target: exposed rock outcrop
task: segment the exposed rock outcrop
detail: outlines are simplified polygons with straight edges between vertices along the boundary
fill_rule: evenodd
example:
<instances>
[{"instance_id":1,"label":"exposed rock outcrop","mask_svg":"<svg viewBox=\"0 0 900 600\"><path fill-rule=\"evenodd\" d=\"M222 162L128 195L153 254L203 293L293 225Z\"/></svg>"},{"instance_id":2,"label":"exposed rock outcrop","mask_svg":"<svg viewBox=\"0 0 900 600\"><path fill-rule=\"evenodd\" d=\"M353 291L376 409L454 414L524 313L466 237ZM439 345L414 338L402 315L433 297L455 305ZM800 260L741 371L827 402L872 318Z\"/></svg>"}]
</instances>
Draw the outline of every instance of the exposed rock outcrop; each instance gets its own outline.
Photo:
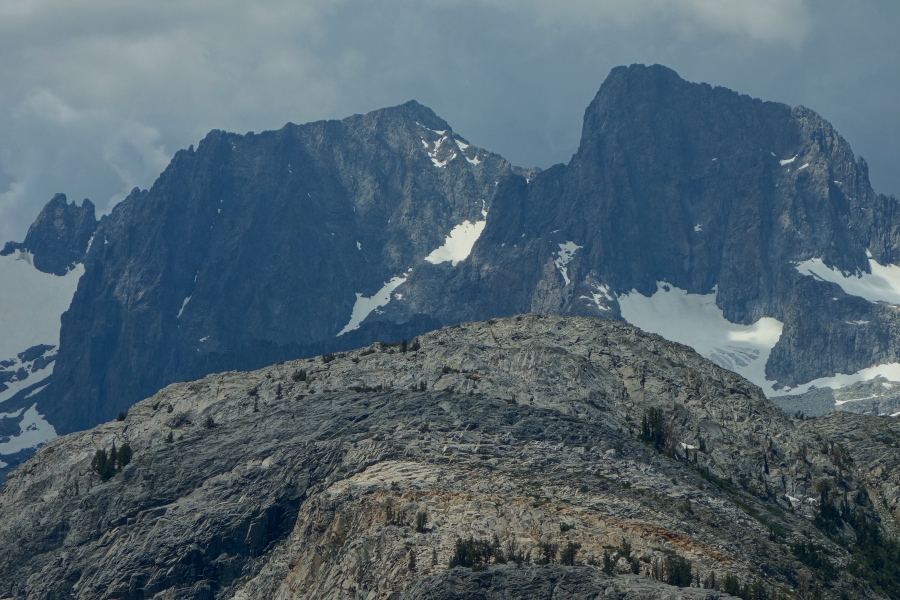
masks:
<instances>
[{"instance_id":1,"label":"exposed rock outcrop","mask_svg":"<svg viewBox=\"0 0 900 600\"><path fill-rule=\"evenodd\" d=\"M680 346L617 321L528 315L442 329L411 341L279 364L250 373L229 372L171 386L133 407L125 419L55 439L9 477L0 499L0 594L5 597L142 598L506 598L517 589L534 599L552 586L555 597L722 598L724 593L695 587L756 586L767 594L815 590L827 597L888 597L891 592L864 578L854 532L866 522L893 540L899 494L895 421L876 420L890 430L890 440L870 426L874 418L849 415L818 421L795 421L769 402L755 386ZM469 538L524 560L522 567L490 564L484 571L447 570L461 541ZM114 446L132 448L132 460L106 482L91 468L92 456ZM667 586L675 559L689 565L688 590ZM857 525L824 517L850 497ZM576 566L562 566L562 550L572 543ZM552 566L534 565L544 555Z\"/></svg>"},{"instance_id":2,"label":"exposed rock outcrop","mask_svg":"<svg viewBox=\"0 0 900 600\"><path fill-rule=\"evenodd\" d=\"M7 242L0 252L0 256L8 255L17 250L27 251L33 255L33 264L38 270L59 276L63 276L75 267L75 263L82 263L97 224L94 204L86 198L79 207L74 203L68 203L65 194L56 194L44 208L29 229L23 243Z\"/></svg>"}]
</instances>

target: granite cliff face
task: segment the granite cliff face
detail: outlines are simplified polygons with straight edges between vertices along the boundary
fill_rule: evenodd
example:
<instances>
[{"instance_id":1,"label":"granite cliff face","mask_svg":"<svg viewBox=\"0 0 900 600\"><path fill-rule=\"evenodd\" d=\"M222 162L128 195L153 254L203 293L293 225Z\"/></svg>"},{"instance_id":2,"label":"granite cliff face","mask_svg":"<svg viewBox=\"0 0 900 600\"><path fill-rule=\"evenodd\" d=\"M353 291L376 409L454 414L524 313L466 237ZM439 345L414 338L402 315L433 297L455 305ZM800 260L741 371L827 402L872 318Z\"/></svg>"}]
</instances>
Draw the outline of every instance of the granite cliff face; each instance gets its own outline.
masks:
<instances>
[{"instance_id":1,"label":"granite cliff face","mask_svg":"<svg viewBox=\"0 0 900 600\"><path fill-rule=\"evenodd\" d=\"M22 391L2 410L24 408L26 394L60 433L82 429L112 417L167 384L223 370L258 368L278 361L411 337L444 325L530 312L619 318L684 344L756 383L770 396L885 377L900 381L896 307L900 305L900 220L896 199L873 193L865 165L826 121L808 109L754 99L723 88L686 82L664 66L614 68L586 111L581 142L570 163L542 171L514 168L503 158L471 145L429 109L414 102L342 120L287 126L278 131L241 135L213 131L195 148L179 152L151 190L136 190L100 222L87 255L59 252L52 269L84 258L84 277L62 321L55 371L43 389ZM87 240L94 208L68 220L56 198L35 224L68 232L59 239ZM878 407L895 405L884 397Z\"/></svg>"},{"instance_id":2,"label":"granite cliff face","mask_svg":"<svg viewBox=\"0 0 900 600\"><path fill-rule=\"evenodd\" d=\"M86 261L86 273L71 311L64 316L61 335L63 351L47 396L55 398L46 410L64 432L91 426L170 382L229 368L250 368L340 345L344 347L374 339L396 339L440 325L425 313L402 323L377 326L367 334L351 330L338 341L335 336L350 325L358 296L375 297L390 282L404 279L429 253L443 245L446 236L460 223L483 224L499 183L519 173L502 158L469 145L427 108L413 103L337 121L287 126L279 131L244 136L214 131L194 149L179 152L149 192L136 191L101 222Z\"/></svg>"},{"instance_id":3,"label":"granite cliff face","mask_svg":"<svg viewBox=\"0 0 900 600\"><path fill-rule=\"evenodd\" d=\"M738 361L728 364L771 393L837 373L853 373L874 364L897 362L896 311L876 297L862 298L797 266L816 258L825 277L830 268L851 281L871 272L874 265L891 265L898 261L898 201L872 192L864 161L855 159L847 143L824 120L808 109L758 100L721 88L686 82L664 66L614 69L586 112L582 143L569 164L551 168L497 200L484 232L453 292L481 299L471 317L485 318L501 311L621 316L641 327L659 325L644 315L624 312L622 297L655 296L661 284L710 299L729 322L749 326L766 317L779 321L779 332L756 348L764 365L757 376ZM436 316L447 323L454 308L448 306ZM713 328L703 329L697 338L717 336ZM722 338L720 354L727 355L729 339ZM684 343L702 342L687 335Z\"/></svg>"},{"instance_id":4,"label":"granite cliff face","mask_svg":"<svg viewBox=\"0 0 900 600\"><path fill-rule=\"evenodd\" d=\"M544 598L548 589L558 598L728 598L722 589L750 593L886 598L896 593L892 579L872 577L862 550L874 534L887 546L895 543L900 429L895 420L846 414L811 421L793 420L770 403L755 386L678 345L614 320L528 315L453 327L420 336L407 345L376 345L346 353L284 363L247 373L229 372L171 386L132 407L125 419L54 439L10 476L0 497L0 596L15 598ZM463 539L494 544L510 561L448 569ZM128 465L104 481L91 466L96 452L126 445L134 452Z\"/></svg>"}]
</instances>

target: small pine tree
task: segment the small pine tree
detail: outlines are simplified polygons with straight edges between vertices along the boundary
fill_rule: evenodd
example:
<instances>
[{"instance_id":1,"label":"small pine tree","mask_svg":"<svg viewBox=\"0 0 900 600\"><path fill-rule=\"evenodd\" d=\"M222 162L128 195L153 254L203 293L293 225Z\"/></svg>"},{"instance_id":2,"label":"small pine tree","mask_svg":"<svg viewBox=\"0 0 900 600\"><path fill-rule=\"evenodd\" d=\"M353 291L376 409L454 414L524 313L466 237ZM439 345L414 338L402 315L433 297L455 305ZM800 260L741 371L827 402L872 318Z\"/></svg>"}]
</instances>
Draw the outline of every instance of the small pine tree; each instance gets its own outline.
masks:
<instances>
[{"instance_id":1,"label":"small pine tree","mask_svg":"<svg viewBox=\"0 0 900 600\"><path fill-rule=\"evenodd\" d=\"M605 550L603 554L603 563L602 570L608 575L614 575L614 568L615 564L613 560L608 551Z\"/></svg>"},{"instance_id":2,"label":"small pine tree","mask_svg":"<svg viewBox=\"0 0 900 600\"><path fill-rule=\"evenodd\" d=\"M693 581L693 577L691 563L685 558L678 556L669 556L666 561L667 563L666 568L668 575L666 582L670 585L681 587L689 587Z\"/></svg>"},{"instance_id":3,"label":"small pine tree","mask_svg":"<svg viewBox=\"0 0 900 600\"><path fill-rule=\"evenodd\" d=\"M174 439L173 432L170 430L165 440L166 443L173 443L174 441Z\"/></svg>"},{"instance_id":4,"label":"small pine tree","mask_svg":"<svg viewBox=\"0 0 900 600\"><path fill-rule=\"evenodd\" d=\"M492 538L491 545L491 552L493 556L495 564L506 564L508 560L504 552L502 547L498 536L495 533Z\"/></svg>"},{"instance_id":5,"label":"small pine tree","mask_svg":"<svg viewBox=\"0 0 900 600\"><path fill-rule=\"evenodd\" d=\"M416 523L415 530L420 533L425 533L428 516L427 511L423 511L416 514Z\"/></svg>"},{"instance_id":6,"label":"small pine tree","mask_svg":"<svg viewBox=\"0 0 900 600\"><path fill-rule=\"evenodd\" d=\"M739 580L734 575L728 574L725 578L723 583L722 590L729 594L734 596L738 596L741 592L741 586Z\"/></svg>"},{"instance_id":7,"label":"small pine tree","mask_svg":"<svg viewBox=\"0 0 900 600\"><path fill-rule=\"evenodd\" d=\"M547 564L554 563L556 560L559 548L558 544L551 542L544 543L542 541L538 546L541 557L538 564Z\"/></svg>"},{"instance_id":8,"label":"small pine tree","mask_svg":"<svg viewBox=\"0 0 900 600\"><path fill-rule=\"evenodd\" d=\"M455 544L454 553L450 560L449 567L453 568L458 566L472 568L480 564L487 564L493 556L493 547L489 542L481 540L475 540L471 537L465 540L458 538Z\"/></svg>"},{"instance_id":9,"label":"small pine tree","mask_svg":"<svg viewBox=\"0 0 900 600\"><path fill-rule=\"evenodd\" d=\"M115 461L111 460L105 449L101 449L96 451L94 458L92 459L91 466L92 470L100 477L102 481L106 481L113 477L115 473Z\"/></svg>"},{"instance_id":10,"label":"small pine tree","mask_svg":"<svg viewBox=\"0 0 900 600\"><path fill-rule=\"evenodd\" d=\"M125 420L126 416L126 413L122 411L120 411L117 416L116 420L120 422Z\"/></svg>"},{"instance_id":11,"label":"small pine tree","mask_svg":"<svg viewBox=\"0 0 900 600\"><path fill-rule=\"evenodd\" d=\"M577 553L581 546L580 544L569 541L563 550L560 556L560 564L568 566L574 566Z\"/></svg>"},{"instance_id":12,"label":"small pine tree","mask_svg":"<svg viewBox=\"0 0 900 600\"><path fill-rule=\"evenodd\" d=\"M129 444L126 441L119 450L116 458L118 466L118 470L121 470L130 463L133 456L133 452Z\"/></svg>"}]
</instances>

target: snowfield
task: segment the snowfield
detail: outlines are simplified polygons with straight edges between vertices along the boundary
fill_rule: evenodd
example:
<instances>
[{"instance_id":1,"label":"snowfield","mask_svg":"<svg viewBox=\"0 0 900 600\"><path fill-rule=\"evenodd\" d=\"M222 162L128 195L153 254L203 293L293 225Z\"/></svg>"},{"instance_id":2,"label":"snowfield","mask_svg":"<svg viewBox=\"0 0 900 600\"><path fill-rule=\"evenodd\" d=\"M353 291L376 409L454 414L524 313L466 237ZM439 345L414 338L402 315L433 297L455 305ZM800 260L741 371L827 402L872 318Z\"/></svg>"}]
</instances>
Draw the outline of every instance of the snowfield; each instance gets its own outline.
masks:
<instances>
[{"instance_id":1,"label":"snowfield","mask_svg":"<svg viewBox=\"0 0 900 600\"><path fill-rule=\"evenodd\" d=\"M59 345L60 319L63 312L68 309L84 269L83 265L78 265L62 277L41 272L33 266L32 254L18 251L7 256L0 256L0 361L5 361L8 366L0 369L26 373L28 378L6 381L6 389L0 390L0 404L22 390L39 384L53 372L54 362L42 368L36 368L34 360L26 361L18 355L35 346L42 345L55 347ZM38 413L37 405L28 409L0 413L0 420L12 419L18 421L19 434L0 438L0 456L12 454L41 445L56 436L55 428ZM45 355L52 355L55 350L47 350Z\"/></svg>"},{"instance_id":2,"label":"snowfield","mask_svg":"<svg viewBox=\"0 0 900 600\"><path fill-rule=\"evenodd\" d=\"M750 325L735 324L727 320L716 304L716 292L704 295L692 294L663 282L658 282L656 292L648 297L635 291L618 297L622 317L628 322L648 332L656 333L669 340L685 344L695 349L699 354L723 367L736 372L762 388L768 396L787 392L776 392L773 388L773 382L766 380L765 365L772 349L781 337L783 324L775 318L765 317Z\"/></svg>"}]
</instances>

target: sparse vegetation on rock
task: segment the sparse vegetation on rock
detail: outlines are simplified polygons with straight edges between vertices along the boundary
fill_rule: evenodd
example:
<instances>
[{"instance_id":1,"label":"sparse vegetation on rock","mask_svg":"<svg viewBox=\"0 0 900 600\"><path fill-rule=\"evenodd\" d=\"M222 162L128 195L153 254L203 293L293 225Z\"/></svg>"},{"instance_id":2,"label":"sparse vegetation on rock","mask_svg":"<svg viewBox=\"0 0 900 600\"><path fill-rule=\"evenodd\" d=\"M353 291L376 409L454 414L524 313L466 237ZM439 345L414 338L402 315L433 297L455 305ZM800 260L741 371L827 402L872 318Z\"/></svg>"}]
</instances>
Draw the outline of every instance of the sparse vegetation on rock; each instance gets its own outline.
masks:
<instances>
[{"instance_id":1,"label":"sparse vegetation on rock","mask_svg":"<svg viewBox=\"0 0 900 600\"><path fill-rule=\"evenodd\" d=\"M900 503L900 449L881 440L900 439L900 423L851 414L795 421L763 398L755 387L680 347L618 322L528 315L421 335L417 353L375 353L358 362L338 359L317 370L314 385L293 376L322 360L288 362L251 373L232 372L172 386L131 408L126 424L111 422L89 431L55 439L9 479L0 499L0 594L92 598L96 589L132 594L251 599L278 597L279 589L302 589L301 598L346 599L350 586L374 599L452 598L468 589L516 591L531 600L551 589L691 600L727 593L743 598L891 598L897 588L894 571L883 568L898 559L892 508ZM117 485L115 472L126 466L127 486ZM215 433L205 428L214 414Z\"/></svg>"}]
</instances>

